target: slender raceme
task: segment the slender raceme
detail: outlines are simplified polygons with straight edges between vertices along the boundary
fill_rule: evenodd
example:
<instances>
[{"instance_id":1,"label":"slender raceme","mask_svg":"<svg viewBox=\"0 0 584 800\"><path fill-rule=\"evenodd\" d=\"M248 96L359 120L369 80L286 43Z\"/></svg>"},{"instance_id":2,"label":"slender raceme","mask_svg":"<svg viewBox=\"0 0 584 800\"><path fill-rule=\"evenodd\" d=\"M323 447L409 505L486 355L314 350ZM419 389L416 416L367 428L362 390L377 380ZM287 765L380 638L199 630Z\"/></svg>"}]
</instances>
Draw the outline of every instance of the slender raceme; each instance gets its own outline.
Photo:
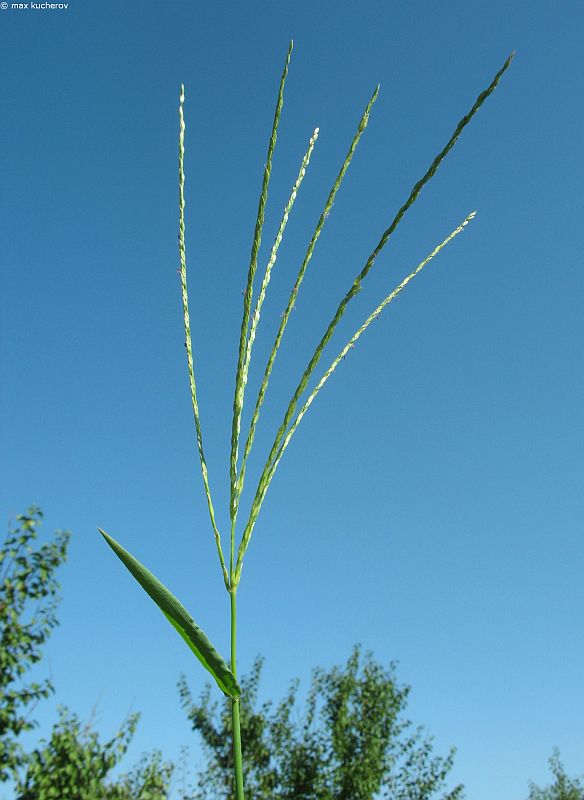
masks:
<instances>
[{"instance_id":1,"label":"slender raceme","mask_svg":"<svg viewBox=\"0 0 584 800\"><path fill-rule=\"evenodd\" d=\"M277 138L277 132L283 105L284 87L287 75L293 44L291 40L289 47L281 79L266 160L251 253L246 289L244 295L244 306L241 327L233 406L233 415L231 441L230 472L230 514L232 522L232 542L236 506L238 445L246 381L244 370L247 349L248 329L252 299L254 278L257 266L258 254L260 244L272 165L272 160Z\"/></svg>"},{"instance_id":2,"label":"slender raceme","mask_svg":"<svg viewBox=\"0 0 584 800\"><path fill-rule=\"evenodd\" d=\"M248 519L243 534L239 549L237 574L241 576L241 564L263 501L273 475L271 469L283 439L294 416L298 401L305 389L311 376L319 362L324 349L343 315L348 304L360 290L362 283L372 268L377 257L384 247L406 213L418 197L426 183L433 177L444 159L454 146L462 132L498 84L502 76L509 66L514 54L512 53L484 91L480 93L470 110L459 122L447 143L434 159L426 172L414 186L408 198L398 211L389 227L383 233L377 245L368 258L365 265L340 303L322 338L317 346L289 403L282 423L278 431L260 477Z\"/></svg>"},{"instance_id":3,"label":"slender raceme","mask_svg":"<svg viewBox=\"0 0 584 800\"><path fill-rule=\"evenodd\" d=\"M261 407L264 400L273 366L283 337L290 314L295 305L299 289L319 238L322 230L328 218L337 193L350 164L360 139L368 123L371 109L379 94L379 84L375 90L361 118L356 132L337 177L330 192L309 244L303 261L290 294L287 306L282 316L272 349L265 369L252 418L245 446L239 473L237 492L239 497L243 490L246 464L253 444Z\"/></svg>"},{"instance_id":4,"label":"slender raceme","mask_svg":"<svg viewBox=\"0 0 584 800\"><path fill-rule=\"evenodd\" d=\"M184 113L183 109L185 96L183 84L181 88L179 107L179 205L179 244L180 274L185 336L185 344L191 396L196 432L197 443L206 499L225 585L229 590L229 579L222 550L220 534L216 522L209 483L207 467L204 453L196 387L191 337L187 282L185 230L185 195L184 150L185 130Z\"/></svg>"},{"instance_id":5,"label":"slender raceme","mask_svg":"<svg viewBox=\"0 0 584 800\"><path fill-rule=\"evenodd\" d=\"M270 481L281 458L299 424L318 393L366 329L375 321L390 302L397 298L411 280L448 244L459 234L463 231L470 221L475 218L476 212L472 211L464 220L449 236L438 245L434 249L379 305L368 317L343 348L331 364L306 400L287 433L270 468Z\"/></svg>"},{"instance_id":6,"label":"slender raceme","mask_svg":"<svg viewBox=\"0 0 584 800\"><path fill-rule=\"evenodd\" d=\"M247 345L244 367L244 383L247 383L251 353L257 330L262 306L265 299L266 291L271 278L271 273L277 257L278 252L288 220L290 214L310 161L311 155L318 137L319 131L317 127L309 141L308 148L302 160L299 172L284 211L274 242L268 263L265 270L264 276L253 315ZM237 515L238 502L243 486L243 476L245 469L245 464L249 451L246 445L238 480L235 500L234 521Z\"/></svg>"},{"instance_id":7,"label":"slender raceme","mask_svg":"<svg viewBox=\"0 0 584 800\"><path fill-rule=\"evenodd\" d=\"M282 456L299 424L317 395L341 362L345 357L368 327L377 319L387 305L397 297L414 277L448 244L459 234L463 231L470 221L477 215L473 210L458 227L454 230L421 262L417 266L378 306L367 318L339 353L310 394L288 430L269 469L269 478L259 499L260 507ZM240 580L244 556L246 548L240 547L236 569L235 579L236 583ZM247 544L253 530L252 526L248 536ZM245 532L241 543L245 542Z\"/></svg>"}]
</instances>

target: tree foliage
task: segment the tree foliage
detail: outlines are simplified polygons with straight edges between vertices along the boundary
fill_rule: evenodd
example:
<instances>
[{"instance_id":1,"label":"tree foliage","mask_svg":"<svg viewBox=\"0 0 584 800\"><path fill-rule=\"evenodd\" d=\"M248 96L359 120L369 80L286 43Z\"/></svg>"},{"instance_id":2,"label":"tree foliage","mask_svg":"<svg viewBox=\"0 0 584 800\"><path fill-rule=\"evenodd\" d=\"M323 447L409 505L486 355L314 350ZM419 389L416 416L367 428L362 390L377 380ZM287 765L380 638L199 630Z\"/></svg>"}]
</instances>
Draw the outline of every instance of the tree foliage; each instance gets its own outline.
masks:
<instances>
[{"instance_id":1,"label":"tree foliage","mask_svg":"<svg viewBox=\"0 0 584 800\"><path fill-rule=\"evenodd\" d=\"M542 788L533 783L530 784L530 790L528 800L584 800L584 776L581 778L571 778L567 776L563 765L560 759L559 750L555 749L548 762L555 781L549 786Z\"/></svg>"},{"instance_id":2,"label":"tree foliage","mask_svg":"<svg viewBox=\"0 0 584 800\"><path fill-rule=\"evenodd\" d=\"M314 672L303 715L299 715L297 706L298 682L293 683L286 697L274 708L270 702L257 706L262 660L256 660L250 675L242 680L241 722L246 794L259 800L372 800L376 796L398 800L430 800L439 796L444 800L459 800L462 796L461 785L444 793L444 784L453 762L454 750L445 758L433 755L432 741L402 717L410 687L397 685L393 665L387 671L369 655L363 656L357 646L345 666ZM179 683L180 697L192 727L201 737L209 765L200 774L194 797L198 800L231 800L235 797L232 783L233 756L230 741L230 709L228 703L211 702L209 686L195 703L184 676Z\"/></svg>"},{"instance_id":3,"label":"tree foliage","mask_svg":"<svg viewBox=\"0 0 584 800\"><path fill-rule=\"evenodd\" d=\"M15 527L8 532L0 553L0 783L14 780L17 800L144 800L166 800L173 766L163 761L158 751L145 755L131 771L113 781L106 780L110 771L119 764L128 747L136 728L138 715L129 716L111 740L102 742L90 725L82 725L77 716L62 708L48 741L43 741L31 752L25 752L19 740L22 733L33 729L37 724L32 715L38 702L49 697L55 691L50 680L27 680L29 671L42 659L42 649L52 630L58 623L56 612L59 599L56 572L66 559L70 537L69 532L57 531L48 542L39 545L38 534L43 515L40 509L33 506L24 514L17 517Z\"/></svg>"},{"instance_id":4,"label":"tree foliage","mask_svg":"<svg viewBox=\"0 0 584 800\"><path fill-rule=\"evenodd\" d=\"M410 688L396 683L394 664L386 669L356 647L345 666L315 670L302 712L298 700L299 682L295 681L279 704L257 702L263 660L257 659L250 674L242 679L241 723L246 793L258 800L462 800L463 787L444 788L453 763L454 749L444 757L433 755L433 742L404 718ZM111 739L101 740L96 730L63 707L48 739L42 740L30 753L23 750L19 735L36 727L33 714L37 703L53 694L52 682L46 678L33 680L29 674L42 658L42 649L57 622L58 586L56 572L66 559L71 534L59 530L43 545L37 540L43 513L35 506L17 518L0 551L0 783L13 779L17 800L168 800L174 768L157 750L143 756L129 772L111 778L112 771L120 767L138 724L139 714L130 715ZM195 702L184 677L179 682L180 699L194 731L201 737L208 764L198 775L196 789L175 787L181 800L234 800L230 702L211 701L210 685ZM584 800L584 778L568 778L556 749L548 762L555 781L544 789L531 783L528 800Z\"/></svg>"},{"instance_id":5,"label":"tree foliage","mask_svg":"<svg viewBox=\"0 0 584 800\"><path fill-rule=\"evenodd\" d=\"M131 772L114 781L108 781L108 775L120 762L125 755L138 723L139 714L130 715L110 741L102 742L90 725L83 726L77 716L61 708L59 721L53 728L51 738L27 756L25 772L17 787L17 800L122 800L166 800L173 769L171 764L163 762L159 751L144 757Z\"/></svg>"},{"instance_id":6,"label":"tree foliage","mask_svg":"<svg viewBox=\"0 0 584 800\"><path fill-rule=\"evenodd\" d=\"M56 615L58 584L54 573L66 559L70 533L63 531L57 532L51 541L41 545L37 542L39 526L42 520L42 512L35 506L16 518L16 526L9 531L0 553L0 782L8 780L23 763L24 757L19 741L20 734L36 726L30 715L37 702L54 692L49 679L27 682L24 675L42 658L42 649L52 630L58 623Z\"/></svg>"}]
</instances>

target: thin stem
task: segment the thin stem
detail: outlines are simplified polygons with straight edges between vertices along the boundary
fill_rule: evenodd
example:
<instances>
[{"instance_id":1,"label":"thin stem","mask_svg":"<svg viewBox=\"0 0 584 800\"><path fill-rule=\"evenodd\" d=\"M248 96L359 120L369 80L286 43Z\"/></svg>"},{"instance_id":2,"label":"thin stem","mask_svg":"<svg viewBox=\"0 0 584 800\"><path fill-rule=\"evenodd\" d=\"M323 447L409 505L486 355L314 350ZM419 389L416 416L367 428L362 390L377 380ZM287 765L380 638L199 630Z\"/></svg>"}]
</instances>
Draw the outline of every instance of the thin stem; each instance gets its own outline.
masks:
<instances>
[{"instance_id":1,"label":"thin stem","mask_svg":"<svg viewBox=\"0 0 584 800\"><path fill-rule=\"evenodd\" d=\"M233 742L234 770L234 775L237 800L244 800L243 769L241 738L239 699L232 699L232 720ZM237 623L236 600L236 589L234 588L230 591L231 605L231 670L235 678L237 674L236 661L236 643Z\"/></svg>"},{"instance_id":2,"label":"thin stem","mask_svg":"<svg viewBox=\"0 0 584 800\"><path fill-rule=\"evenodd\" d=\"M348 304L360 290L362 282L368 275L380 253L406 213L416 200L426 184L434 175L442 162L456 143L462 132L480 108L484 102L497 86L502 76L509 66L514 54L512 53L486 89L480 93L468 113L460 120L448 142L434 159L426 172L413 187L408 198L398 211L389 227L383 233L377 245L368 258L362 270L357 276L349 290L342 299L322 338L316 348L289 403L282 424L278 430L270 452L260 477L247 523L240 543L236 576L236 584L241 573L241 563L246 550L265 495L273 476L272 467L289 426L294 416L298 401L305 389L311 376L319 362L325 347L342 317Z\"/></svg>"},{"instance_id":3,"label":"thin stem","mask_svg":"<svg viewBox=\"0 0 584 800\"><path fill-rule=\"evenodd\" d=\"M216 523L208 477L207 467L204 453L197 395L192 348L187 285L185 227L185 190L184 156L185 126L183 108L185 96L184 85L181 85L179 108L180 129L179 134L179 243L180 275L182 294L186 354L192 403L196 432L197 443L204 486L210 518L213 530L220 563L226 588L229 589L229 579L222 550L220 534Z\"/></svg>"},{"instance_id":4,"label":"thin stem","mask_svg":"<svg viewBox=\"0 0 584 800\"><path fill-rule=\"evenodd\" d=\"M229 584L228 591L230 591L233 586L233 577L235 573L235 534L236 520L234 516L231 521L230 549L229 577Z\"/></svg>"}]
</instances>

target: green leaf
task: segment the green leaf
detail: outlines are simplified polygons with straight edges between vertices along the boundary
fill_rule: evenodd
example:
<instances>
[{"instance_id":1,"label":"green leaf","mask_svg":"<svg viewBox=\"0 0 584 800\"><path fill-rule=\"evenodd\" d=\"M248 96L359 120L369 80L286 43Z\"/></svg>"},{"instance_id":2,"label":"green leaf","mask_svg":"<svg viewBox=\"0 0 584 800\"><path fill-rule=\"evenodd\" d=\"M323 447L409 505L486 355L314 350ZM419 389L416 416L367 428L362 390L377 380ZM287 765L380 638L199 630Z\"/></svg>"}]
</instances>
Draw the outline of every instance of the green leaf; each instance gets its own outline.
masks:
<instances>
[{"instance_id":1,"label":"green leaf","mask_svg":"<svg viewBox=\"0 0 584 800\"><path fill-rule=\"evenodd\" d=\"M241 695L241 690L231 670L181 603L151 572L102 529L98 529L110 547L146 592L156 603L170 623L178 632L205 668L211 673L221 690L230 697L237 698Z\"/></svg>"}]
</instances>

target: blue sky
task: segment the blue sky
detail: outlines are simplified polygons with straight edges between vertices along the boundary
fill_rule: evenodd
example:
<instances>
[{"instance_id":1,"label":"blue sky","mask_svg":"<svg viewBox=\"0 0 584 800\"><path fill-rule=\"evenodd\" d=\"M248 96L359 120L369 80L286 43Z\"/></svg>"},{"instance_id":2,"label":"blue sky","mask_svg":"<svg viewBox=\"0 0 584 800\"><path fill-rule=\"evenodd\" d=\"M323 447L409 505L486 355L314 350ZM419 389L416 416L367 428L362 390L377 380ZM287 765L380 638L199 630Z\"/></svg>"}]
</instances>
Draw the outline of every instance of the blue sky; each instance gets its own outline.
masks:
<instances>
[{"instance_id":1,"label":"blue sky","mask_svg":"<svg viewBox=\"0 0 584 800\"><path fill-rule=\"evenodd\" d=\"M262 318L247 396L251 403L291 282L366 102L379 81L381 94L313 257L275 369L247 480L251 490L290 394L338 302L412 187L513 48L518 54L511 68L400 226L346 315L322 363L323 370L371 309L475 207L478 218L409 287L359 343L315 402L280 465L249 549L239 594L240 669L247 671L257 653L265 655L264 698L279 698L295 675L307 683L312 667L344 662L357 641L383 661L398 660L398 677L413 686L408 715L435 735L437 751L459 747L452 779L465 782L471 800L524 798L528 779L547 781L546 759L557 744L569 771L582 772L584 562L582 469L583 439L581 196L583 121L578 95L584 11L581 2L415 2L225 3L71 0L66 11L0 10L1 78L1 515L5 522L35 501L46 511L46 528L73 530L70 560L62 572L61 623L46 652L58 697L86 718L99 701L98 728L110 734L131 707L144 713L131 756L158 745L174 758L184 743L201 759L178 704L176 677L185 671L195 694L205 683L203 670L97 536L98 524L120 540L176 591L224 655L228 650L228 598L222 587L198 469L184 355L177 254L177 107L180 82L187 90L187 239L194 346L210 480L225 537L231 404L242 301L261 176L279 77L290 37L295 42L273 172L260 263L264 263L309 136L318 124L320 137L282 246ZM38 712L46 733L55 711L48 703Z\"/></svg>"}]
</instances>

